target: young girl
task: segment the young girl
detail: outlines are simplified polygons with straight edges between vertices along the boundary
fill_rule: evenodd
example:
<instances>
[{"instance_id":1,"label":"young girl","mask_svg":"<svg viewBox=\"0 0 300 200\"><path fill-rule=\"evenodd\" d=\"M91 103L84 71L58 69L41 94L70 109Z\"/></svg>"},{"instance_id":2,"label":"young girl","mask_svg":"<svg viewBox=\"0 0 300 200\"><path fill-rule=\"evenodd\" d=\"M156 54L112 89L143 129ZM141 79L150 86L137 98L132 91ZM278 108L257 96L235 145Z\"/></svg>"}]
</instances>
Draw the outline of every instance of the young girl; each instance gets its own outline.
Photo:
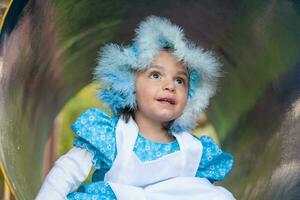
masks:
<instances>
[{"instance_id":1,"label":"young girl","mask_svg":"<svg viewBox=\"0 0 300 200\"><path fill-rule=\"evenodd\" d=\"M215 92L216 79L219 75L218 63L211 53L197 47L186 39L181 28L173 24L167 19L151 16L141 23L136 31L136 36L131 46L123 47L111 44L104 47L100 55L99 63L96 69L96 79L105 85L100 92L101 99L109 105L114 114L113 118L96 108L88 110L81 115L72 126L75 133L74 146L71 150L56 161L54 166L47 176L36 199L41 200L77 199L160 200L188 200L195 199L228 200L234 199L231 193L221 187L213 185L213 182L223 180L230 170L233 164L233 159L231 155L221 151L211 138L205 136L197 138L188 133L194 126L199 115L208 104L210 98ZM78 190L79 185L86 179L92 167L96 169L92 178L92 183L82 185Z\"/></svg>"}]
</instances>

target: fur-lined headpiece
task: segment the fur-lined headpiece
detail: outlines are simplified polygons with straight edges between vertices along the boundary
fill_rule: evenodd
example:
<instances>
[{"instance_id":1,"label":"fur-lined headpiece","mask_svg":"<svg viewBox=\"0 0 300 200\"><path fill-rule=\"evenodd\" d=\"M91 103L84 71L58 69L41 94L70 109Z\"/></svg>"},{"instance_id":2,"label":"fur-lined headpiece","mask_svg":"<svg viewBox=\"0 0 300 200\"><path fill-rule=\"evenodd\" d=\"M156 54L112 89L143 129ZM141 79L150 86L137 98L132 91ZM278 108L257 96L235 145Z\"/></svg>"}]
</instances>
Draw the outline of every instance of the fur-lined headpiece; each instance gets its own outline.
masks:
<instances>
[{"instance_id":1,"label":"fur-lined headpiece","mask_svg":"<svg viewBox=\"0 0 300 200\"><path fill-rule=\"evenodd\" d=\"M162 48L170 48L172 53L178 60L182 61L187 68L189 73L189 82L188 101L182 115L176 119L170 128L170 131L175 132L188 131L194 128L199 114L208 106L210 97L214 96L216 89L216 79L220 76L219 67L219 63L212 53L196 46L185 38L183 31L180 27L171 23L168 19L154 16L150 16L140 23L136 31L136 35L131 46L121 46L114 44L108 44L102 48L95 72L95 78L105 87L98 92L101 100L108 104L114 113L118 115L125 108L136 109L135 82L135 71L145 69L150 66L154 59L159 53Z\"/></svg>"}]
</instances>

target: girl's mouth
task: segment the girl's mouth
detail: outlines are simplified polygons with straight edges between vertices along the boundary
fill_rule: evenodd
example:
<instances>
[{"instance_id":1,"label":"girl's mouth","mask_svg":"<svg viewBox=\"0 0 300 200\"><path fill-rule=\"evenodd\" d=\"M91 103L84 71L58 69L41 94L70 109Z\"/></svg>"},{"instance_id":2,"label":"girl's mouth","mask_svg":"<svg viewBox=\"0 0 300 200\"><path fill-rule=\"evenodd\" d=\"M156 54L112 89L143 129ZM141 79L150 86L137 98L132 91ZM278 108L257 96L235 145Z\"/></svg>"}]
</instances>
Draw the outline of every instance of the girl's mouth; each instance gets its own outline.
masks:
<instances>
[{"instance_id":1,"label":"girl's mouth","mask_svg":"<svg viewBox=\"0 0 300 200\"><path fill-rule=\"evenodd\" d=\"M175 105L175 100L171 98L158 98L160 99L156 99L161 102L165 102L172 105Z\"/></svg>"}]
</instances>

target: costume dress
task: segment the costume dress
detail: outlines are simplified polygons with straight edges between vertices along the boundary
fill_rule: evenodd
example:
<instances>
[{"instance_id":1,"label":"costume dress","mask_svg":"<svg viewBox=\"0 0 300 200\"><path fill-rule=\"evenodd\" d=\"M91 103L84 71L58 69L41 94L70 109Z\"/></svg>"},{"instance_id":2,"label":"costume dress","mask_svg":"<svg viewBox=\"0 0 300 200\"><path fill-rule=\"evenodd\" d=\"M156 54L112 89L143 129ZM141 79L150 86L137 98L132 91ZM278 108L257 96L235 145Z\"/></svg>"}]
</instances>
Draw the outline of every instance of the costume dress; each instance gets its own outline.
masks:
<instances>
[{"instance_id":1,"label":"costume dress","mask_svg":"<svg viewBox=\"0 0 300 200\"><path fill-rule=\"evenodd\" d=\"M111 117L100 110L94 108L86 111L75 122L72 127L76 135L74 142L75 147L87 149L93 156L92 162L96 170L93 175L92 179L92 183L82 185L77 191L69 194L67 199L98 199L143 200L178 199L182 200L189 199L198 199L202 198L209 199L235 199L225 188L212 185L211 182L222 180L230 171L233 163L233 159L231 155L221 151L211 138L205 136L197 138L186 132L172 134L177 138L173 142L167 143L160 143L144 138L139 132L134 120L131 119L127 124L121 119L117 117Z\"/></svg>"}]
</instances>

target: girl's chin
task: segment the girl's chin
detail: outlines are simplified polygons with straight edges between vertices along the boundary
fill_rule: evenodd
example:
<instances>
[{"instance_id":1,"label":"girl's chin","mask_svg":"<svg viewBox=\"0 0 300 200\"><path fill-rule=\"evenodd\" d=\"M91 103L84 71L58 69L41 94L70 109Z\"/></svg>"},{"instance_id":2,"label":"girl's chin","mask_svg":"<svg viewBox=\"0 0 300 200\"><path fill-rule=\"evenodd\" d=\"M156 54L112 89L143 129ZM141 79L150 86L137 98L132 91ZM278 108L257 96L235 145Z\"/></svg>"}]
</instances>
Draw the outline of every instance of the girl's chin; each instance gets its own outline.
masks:
<instances>
[{"instance_id":1,"label":"girl's chin","mask_svg":"<svg viewBox=\"0 0 300 200\"><path fill-rule=\"evenodd\" d=\"M168 123L178 118L182 114L178 114L177 112L161 109L162 110L154 110L154 109L152 110L147 112L141 115L142 116L143 116L149 120L158 123L156 122L163 124Z\"/></svg>"},{"instance_id":2,"label":"girl's chin","mask_svg":"<svg viewBox=\"0 0 300 200\"><path fill-rule=\"evenodd\" d=\"M157 118L156 119L162 123L168 123L176 119L177 118L179 117L176 116L157 116Z\"/></svg>"}]
</instances>

